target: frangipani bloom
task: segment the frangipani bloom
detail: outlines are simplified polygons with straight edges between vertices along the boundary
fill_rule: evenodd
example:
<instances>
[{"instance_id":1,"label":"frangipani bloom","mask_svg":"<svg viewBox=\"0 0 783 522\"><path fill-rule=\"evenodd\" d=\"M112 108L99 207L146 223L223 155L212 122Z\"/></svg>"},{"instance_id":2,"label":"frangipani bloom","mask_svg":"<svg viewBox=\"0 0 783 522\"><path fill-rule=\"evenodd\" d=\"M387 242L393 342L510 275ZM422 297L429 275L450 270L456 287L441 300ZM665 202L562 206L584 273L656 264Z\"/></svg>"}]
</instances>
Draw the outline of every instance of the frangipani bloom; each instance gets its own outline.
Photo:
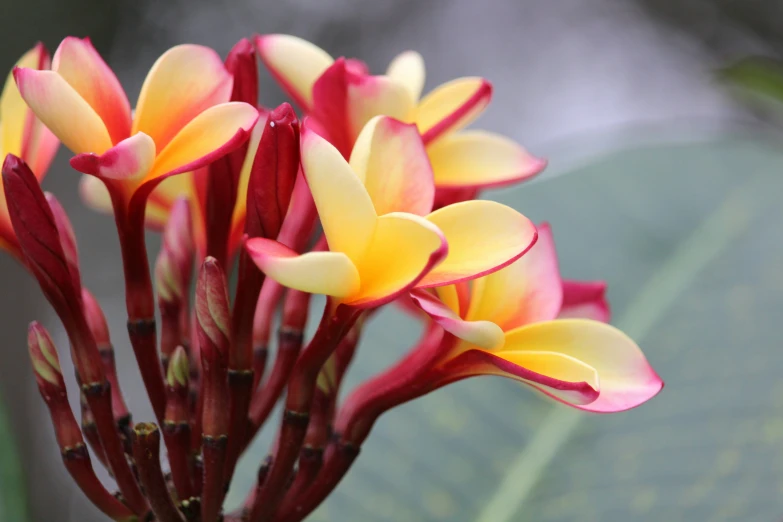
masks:
<instances>
[{"instance_id":1,"label":"frangipani bloom","mask_svg":"<svg viewBox=\"0 0 783 522\"><path fill-rule=\"evenodd\" d=\"M0 162L10 153L24 160L29 166L39 181L45 176L60 142L35 116L23 100L10 73L0 95ZM16 238L10 222L4 190L0 190L0 248L5 248L18 256L19 250ZM16 66L39 70L48 69L50 65L50 59L44 45L40 43L21 57Z\"/></svg>"},{"instance_id":2,"label":"frangipani bloom","mask_svg":"<svg viewBox=\"0 0 783 522\"><path fill-rule=\"evenodd\" d=\"M533 176L543 169L547 162L533 157L512 140L496 134L477 130L462 130L478 118L489 103L492 92L491 84L483 78L460 78L441 85L422 98L421 94L425 79L424 63L420 55L412 51L404 52L393 60L385 75L375 76L369 74L365 65L357 60L334 59L323 50L308 42L294 36L275 34L256 37L256 43L262 60L285 91L310 116L316 121L321 133L347 158L360 131L373 116L384 115L406 122L415 123L421 134L434 171L435 184L440 189L471 188L503 185Z\"/></svg>"},{"instance_id":3,"label":"frangipani bloom","mask_svg":"<svg viewBox=\"0 0 783 522\"><path fill-rule=\"evenodd\" d=\"M491 201L471 201L449 206L431 213L434 191L432 172L419 135L414 126L379 116L369 122L358 139L349 164L334 146L310 129L303 132L301 149L303 170L314 199L330 251L298 254L277 242L253 238L247 242L248 252L261 270L281 284L298 290L332 296L339 302L362 307L376 306L391 300L413 287L446 285L496 270L521 256L536 239L535 227L529 220L509 207Z\"/></svg>"},{"instance_id":4,"label":"frangipani bloom","mask_svg":"<svg viewBox=\"0 0 783 522\"><path fill-rule=\"evenodd\" d=\"M87 39L68 37L60 44L53 58L51 71L38 71L27 68L16 68L14 73L21 95L33 111L75 155L70 164L78 171L98 177L106 184L115 207L129 207L133 201L143 207L149 193L164 177L194 170L233 150L245 141L258 116L255 108L245 103L228 103L234 81L219 56L211 49L196 45L179 45L164 53L153 66L143 84L136 108L132 114L127 97L115 75Z\"/></svg>"},{"instance_id":5,"label":"frangipani bloom","mask_svg":"<svg viewBox=\"0 0 783 522\"><path fill-rule=\"evenodd\" d=\"M580 299L600 295L595 284L563 284L559 273L553 239L548 226L539 226L539 240L527 254L506 268L467 284L438 288L437 295L418 291L413 296L418 305L446 330L461 339L454 349L443 355L430 372L434 387L457 380L478 375L498 375L516 379L562 402L583 410L606 413L630 409L650 399L662 389L663 383L635 343L618 329L597 320L576 318L558 318L561 314L569 316L580 309L591 317L605 316L606 307L602 300ZM567 305L565 288L581 290L570 297L576 307Z\"/></svg>"}]
</instances>

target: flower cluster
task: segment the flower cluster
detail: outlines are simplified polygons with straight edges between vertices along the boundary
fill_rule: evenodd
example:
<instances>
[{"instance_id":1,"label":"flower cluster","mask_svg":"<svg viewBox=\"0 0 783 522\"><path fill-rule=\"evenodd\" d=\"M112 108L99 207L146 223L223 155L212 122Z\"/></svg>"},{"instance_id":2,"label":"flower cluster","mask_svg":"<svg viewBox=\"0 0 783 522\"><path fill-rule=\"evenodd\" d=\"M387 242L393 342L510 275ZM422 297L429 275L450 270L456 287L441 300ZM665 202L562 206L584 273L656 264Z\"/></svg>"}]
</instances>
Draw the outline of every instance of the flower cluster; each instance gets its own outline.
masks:
<instances>
[{"instance_id":1,"label":"flower cluster","mask_svg":"<svg viewBox=\"0 0 783 522\"><path fill-rule=\"evenodd\" d=\"M116 76L87 39L65 38L51 60L41 44L22 57L5 86L0 103L3 193L0 199L0 242L36 278L67 332L83 403L80 424L69 406L57 350L41 324L30 325L28 343L37 383L49 409L65 466L85 495L112 520L295 522L303 519L325 499L348 470L379 415L458 380L487 374L512 378L567 405L591 412L615 412L635 407L657 394L663 385L633 341L610 325L604 283L562 280L549 225L535 224L509 206L476 198L482 189L524 181L546 166L507 137L467 128L489 104L493 87L483 78L460 78L422 95L425 75L422 57L413 51L397 56L383 75L372 75L361 60L332 57L312 44L290 35L267 35L239 41L224 61L211 49L195 45L174 46L155 62L144 83L134 112ZM99 302L82 284L76 238L63 207L39 186L60 141L72 154L70 167L83 174L80 190L87 205L114 216L122 252L129 336L157 423L133 423L118 382L111 339ZM421 340L398 363L353 390L343 402L337 401L342 381L362 337L363 326L380 307L401 306L424 324ZM257 482L239 512L223 513L224 496L240 456L280 400L285 402L275 445L259 469ZM287 102L271 111L258 105L258 57L301 111L300 117ZM313 293L328 296L314 337L303 342ZM163 244L150 273L144 228L163 231ZM90 455L110 470L120 492L112 495L95 477ZM268 351L279 312L276 359L268 368ZM236 264L237 282L231 299L226 272ZM170 474L160 463L162 437ZM195 263L195 299L190 297Z\"/></svg>"}]
</instances>

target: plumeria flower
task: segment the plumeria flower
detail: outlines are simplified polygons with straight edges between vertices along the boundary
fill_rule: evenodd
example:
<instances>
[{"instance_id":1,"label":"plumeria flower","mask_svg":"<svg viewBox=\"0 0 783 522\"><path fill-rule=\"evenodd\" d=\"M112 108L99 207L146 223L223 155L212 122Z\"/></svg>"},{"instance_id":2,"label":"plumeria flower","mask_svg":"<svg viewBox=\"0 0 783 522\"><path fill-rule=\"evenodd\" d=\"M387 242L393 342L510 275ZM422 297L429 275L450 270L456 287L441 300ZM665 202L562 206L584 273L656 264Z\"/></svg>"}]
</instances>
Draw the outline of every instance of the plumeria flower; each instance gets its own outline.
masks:
<instances>
[{"instance_id":1,"label":"plumeria flower","mask_svg":"<svg viewBox=\"0 0 783 522\"><path fill-rule=\"evenodd\" d=\"M614 327L593 319L572 318L581 311L587 316L607 318L608 310L596 284L564 284L560 277L552 235L548 225L539 226L539 240L527 254L504 269L466 284L438 288L435 293L416 291L412 297L440 326L460 339L454 348L441 356L428 375L433 389L453 381L477 375L500 375L520 381L562 402L582 410L606 413L626 410L637 406L655 396L663 387L663 382L649 364L639 348L629 337Z\"/></svg>"},{"instance_id":2,"label":"plumeria flower","mask_svg":"<svg viewBox=\"0 0 783 522\"><path fill-rule=\"evenodd\" d=\"M390 64L385 75L372 76L361 61L341 59L335 60L323 50L308 42L294 36L275 34L256 37L256 43L262 60L287 94L310 116L316 121L321 133L347 158L362 128L375 115L384 115L416 125L423 138L434 173L435 184L440 189L474 188L503 185L531 177L543 169L546 162L530 155L525 149L506 137L480 130L462 130L480 116L489 103L492 92L491 84L483 78L470 77L457 79L441 85L423 97L421 95L425 80L424 61L418 53L409 51L397 56Z\"/></svg>"},{"instance_id":3,"label":"plumeria flower","mask_svg":"<svg viewBox=\"0 0 783 522\"><path fill-rule=\"evenodd\" d=\"M258 116L256 109L245 103L228 103L234 81L219 56L211 49L196 45L179 45L164 53L153 66L143 84L136 108L132 114L128 99L117 78L88 40L68 37L60 44L53 58L51 71L39 71L27 68L16 68L14 73L21 95L33 111L75 155L70 164L78 171L95 176L105 183L115 208L143 213L147 196L164 177L194 170L233 150L245 141Z\"/></svg>"},{"instance_id":4,"label":"plumeria flower","mask_svg":"<svg viewBox=\"0 0 783 522\"><path fill-rule=\"evenodd\" d=\"M9 154L17 156L26 162L39 180L45 176L60 142L35 116L23 100L10 73L0 96L0 162ZM20 254L19 246L11 225L4 191L0 190L0 247L8 250L18 258ZM44 70L50 68L50 57L43 44L40 43L21 57L16 66L39 70Z\"/></svg>"},{"instance_id":5,"label":"plumeria flower","mask_svg":"<svg viewBox=\"0 0 783 522\"><path fill-rule=\"evenodd\" d=\"M302 134L302 166L320 216L329 251L298 254L277 242L253 238L247 242L248 252L262 271L283 285L303 291L331 296L341 303L362 307L377 306L392 300L414 286L425 287L451 284L496 270L520 257L536 239L535 227L527 218L505 205L488 201L471 201L449 206L431 213L434 191L433 174L419 134L414 126L385 117L377 117L369 122L358 138L349 164L334 146L308 127Z\"/></svg>"}]
</instances>

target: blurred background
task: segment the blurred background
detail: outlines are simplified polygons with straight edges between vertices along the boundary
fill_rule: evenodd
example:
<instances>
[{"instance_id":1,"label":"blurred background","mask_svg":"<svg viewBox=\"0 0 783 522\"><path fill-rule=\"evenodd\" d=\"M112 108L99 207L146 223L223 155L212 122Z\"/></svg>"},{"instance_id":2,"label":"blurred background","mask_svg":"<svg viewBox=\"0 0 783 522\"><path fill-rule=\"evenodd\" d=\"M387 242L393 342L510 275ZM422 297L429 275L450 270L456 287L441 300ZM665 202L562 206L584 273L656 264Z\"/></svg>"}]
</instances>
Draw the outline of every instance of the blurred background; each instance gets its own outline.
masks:
<instances>
[{"instance_id":1,"label":"blurred background","mask_svg":"<svg viewBox=\"0 0 783 522\"><path fill-rule=\"evenodd\" d=\"M149 65L167 48L182 41L211 45L224 55L239 38L257 32L287 32L311 40L333 54L361 57L378 73L398 51L417 49L427 61L427 90L456 76L481 75L495 83L494 101L478 126L507 134L551 162L538 181L488 194L536 220L552 222L564 277L608 280L615 324L634 337L667 384L661 395L635 411L609 416L588 416L548 403L512 382L482 378L452 386L383 417L350 475L312 519L318 521L577 521L768 521L783 518L783 357L779 327L783 312L783 140L769 112L739 102L715 78L715 70L747 54L783 54L783 3L759 0L645 0L473 1L247 0L115 0L0 0L3 28L0 70L8 70L20 54L42 39L52 51L65 35L91 36L134 100ZM61 464L49 421L35 386L25 348L25 324L36 318L56 332L60 326L29 276L8 257L0 256L3 346L0 350L0 390L9 418L0 427L0 521L51 521L103 521L72 484ZM99 297L111 321L123 388L138 422L152 418L126 337L119 252L112 219L95 215L78 201L76 174L69 170L63 149L43 185L63 202L77 230L86 285ZM395 360L417 336L417 326L391 309L374 320L346 384L353 385ZM265 432L241 464L229 501L241 500L267 450L270 434ZM262 103L273 107L284 98L265 73L262 77ZM23 481L14 475L14 463L22 467Z\"/></svg>"}]
</instances>

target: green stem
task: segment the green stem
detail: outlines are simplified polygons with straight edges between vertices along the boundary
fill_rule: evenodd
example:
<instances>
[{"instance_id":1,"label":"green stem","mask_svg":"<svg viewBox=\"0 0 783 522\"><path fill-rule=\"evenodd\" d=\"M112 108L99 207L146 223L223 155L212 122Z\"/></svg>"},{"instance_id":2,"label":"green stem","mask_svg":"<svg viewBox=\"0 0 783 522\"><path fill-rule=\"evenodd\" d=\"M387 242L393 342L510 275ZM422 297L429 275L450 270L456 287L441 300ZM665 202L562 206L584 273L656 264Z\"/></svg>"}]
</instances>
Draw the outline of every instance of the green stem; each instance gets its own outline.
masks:
<instances>
[{"instance_id":1,"label":"green stem","mask_svg":"<svg viewBox=\"0 0 783 522\"><path fill-rule=\"evenodd\" d=\"M28 502L26 494L24 476L17 446L11 429L8 411L4 401L0 396L0 463L3 463L0 467L0 520L9 520L24 522L30 520L28 508Z\"/></svg>"}]
</instances>

